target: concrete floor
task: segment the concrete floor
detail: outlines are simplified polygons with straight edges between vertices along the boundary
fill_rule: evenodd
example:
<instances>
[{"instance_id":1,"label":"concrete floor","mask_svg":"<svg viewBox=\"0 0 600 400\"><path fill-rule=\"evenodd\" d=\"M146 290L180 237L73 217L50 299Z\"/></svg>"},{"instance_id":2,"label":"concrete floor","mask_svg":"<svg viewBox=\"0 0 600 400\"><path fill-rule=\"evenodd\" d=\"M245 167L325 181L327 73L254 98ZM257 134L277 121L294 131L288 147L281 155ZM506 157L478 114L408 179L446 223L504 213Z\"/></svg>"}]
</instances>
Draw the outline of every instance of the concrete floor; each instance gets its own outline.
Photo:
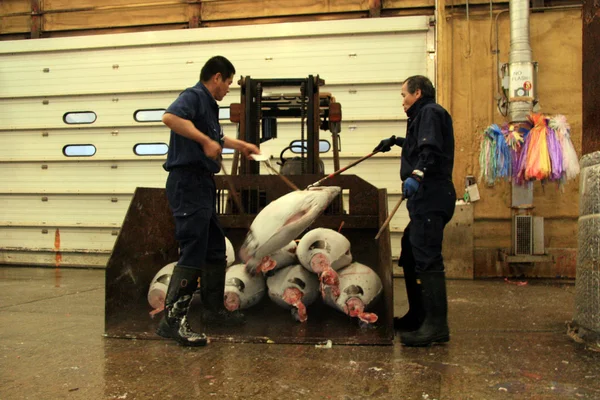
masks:
<instances>
[{"instance_id":1,"label":"concrete floor","mask_svg":"<svg viewBox=\"0 0 600 400\"><path fill-rule=\"evenodd\" d=\"M501 281L448 281L450 344L424 348L406 348L397 343L393 346L334 346L328 349L307 345L287 345L212 343L206 348L184 348L164 340L129 340L104 338L104 270L60 270L33 268L0 268L0 399L150 399L154 398L241 399L553 399L600 398L600 354L587 350L566 336L565 322L573 318L575 285L571 282L530 281L525 287ZM402 279L396 279L396 314L402 314L407 308Z\"/></svg>"}]
</instances>

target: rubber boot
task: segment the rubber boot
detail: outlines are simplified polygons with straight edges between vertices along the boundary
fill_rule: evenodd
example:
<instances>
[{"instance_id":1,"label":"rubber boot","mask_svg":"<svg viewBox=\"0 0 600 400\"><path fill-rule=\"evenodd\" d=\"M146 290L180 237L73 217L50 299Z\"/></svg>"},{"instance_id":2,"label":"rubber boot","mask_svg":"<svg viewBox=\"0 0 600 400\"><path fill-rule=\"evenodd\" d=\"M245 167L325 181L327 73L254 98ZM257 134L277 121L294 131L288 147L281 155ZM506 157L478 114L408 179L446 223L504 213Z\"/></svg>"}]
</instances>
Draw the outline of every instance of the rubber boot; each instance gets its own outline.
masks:
<instances>
[{"instance_id":1,"label":"rubber boot","mask_svg":"<svg viewBox=\"0 0 600 400\"><path fill-rule=\"evenodd\" d=\"M445 272L427 272L416 274L417 279L421 281L423 305L425 312L425 318L420 328L417 331L401 333L401 343L407 346L412 346L419 347L428 346L434 343L444 343L450 341L449 330L447 320L447 300L445 278Z\"/></svg>"},{"instance_id":2,"label":"rubber boot","mask_svg":"<svg viewBox=\"0 0 600 400\"><path fill-rule=\"evenodd\" d=\"M403 268L404 270L404 277L409 307L408 313L401 317L394 317L394 329L399 332L408 332L417 330L423 322L424 316L421 285L417 280L414 266L405 265Z\"/></svg>"},{"instance_id":3,"label":"rubber boot","mask_svg":"<svg viewBox=\"0 0 600 400\"><path fill-rule=\"evenodd\" d=\"M156 332L160 336L175 339L180 345L187 346L205 346L207 342L206 334L194 332L191 328L187 319L187 315L194 291L197 287L197 282L200 272L199 270L183 266L177 265L173 271L167 292L165 303L165 310Z\"/></svg>"},{"instance_id":4,"label":"rubber boot","mask_svg":"<svg viewBox=\"0 0 600 400\"><path fill-rule=\"evenodd\" d=\"M409 306L409 310L402 318L394 317L394 329L399 332L415 331L420 327L423 321L424 317L421 288L420 284L417 280L415 270L415 262L409 239L410 231L410 223L406 228L403 235L401 244L402 250L400 258L398 262L399 266L403 267L405 284Z\"/></svg>"},{"instance_id":5,"label":"rubber boot","mask_svg":"<svg viewBox=\"0 0 600 400\"><path fill-rule=\"evenodd\" d=\"M226 309L224 303L225 275L225 265L221 266L211 265L203 269L201 273L201 282L200 289L203 306L202 320L205 325L237 326L245 324L245 316L238 310L231 312Z\"/></svg>"}]
</instances>

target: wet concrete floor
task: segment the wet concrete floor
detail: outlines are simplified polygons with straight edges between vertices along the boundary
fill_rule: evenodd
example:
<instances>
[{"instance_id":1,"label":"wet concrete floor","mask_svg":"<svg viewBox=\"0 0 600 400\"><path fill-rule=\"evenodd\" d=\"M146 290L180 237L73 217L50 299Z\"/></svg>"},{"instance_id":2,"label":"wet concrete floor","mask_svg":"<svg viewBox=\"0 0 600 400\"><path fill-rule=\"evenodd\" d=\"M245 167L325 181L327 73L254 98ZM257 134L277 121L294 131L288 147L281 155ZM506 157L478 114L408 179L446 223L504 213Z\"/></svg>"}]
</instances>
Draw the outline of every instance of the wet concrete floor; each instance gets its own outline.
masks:
<instances>
[{"instance_id":1,"label":"wet concrete floor","mask_svg":"<svg viewBox=\"0 0 600 400\"><path fill-rule=\"evenodd\" d=\"M0 268L0 399L334 399L600 399L600 354L586 349L566 336L565 323L573 317L575 287L573 282L541 281L531 280L524 287L502 281L448 281L450 343L426 348L406 348L397 343L392 346L334 346L330 349L304 345L213 343L204 348L185 348L165 340L126 340L104 338L104 271L71 269L17 268ZM407 308L403 280L395 279L395 313L400 316Z\"/></svg>"}]
</instances>

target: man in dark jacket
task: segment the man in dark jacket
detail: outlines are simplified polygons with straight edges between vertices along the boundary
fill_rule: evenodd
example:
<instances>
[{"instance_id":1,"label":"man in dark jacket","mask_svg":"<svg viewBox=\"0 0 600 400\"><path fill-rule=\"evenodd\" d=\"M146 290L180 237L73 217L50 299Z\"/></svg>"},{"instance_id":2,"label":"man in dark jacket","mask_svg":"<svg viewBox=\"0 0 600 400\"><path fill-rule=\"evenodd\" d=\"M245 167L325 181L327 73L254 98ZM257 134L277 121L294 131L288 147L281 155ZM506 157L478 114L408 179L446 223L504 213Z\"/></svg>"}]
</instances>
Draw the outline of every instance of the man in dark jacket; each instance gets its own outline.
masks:
<instances>
[{"instance_id":1,"label":"man in dark jacket","mask_svg":"<svg viewBox=\"0 0 600 400\"><path fill-rule=\"evenodd\" d=\"M454 158L454 140L452 120L448 112L435 102L435 90L430 80L423 76L414 76L407 79L402 85L403 106L408 118L406 138L395 136L382 140L375 150L387 153L394 144L402 147L400 176L403 182L402 193L407 202L410 221L402 236L402 250L398 265L403 266L410 311L403 317L394 319L394 328L401 332L401 342L408 346L427 346L433 343L449 342L449 332L447 320L447 301L442 246L444 228L453 216L456 198L452 177Z\"/></svg>"},{"instance_id":2,"label":"man in dark jacket","mask_svg":"<svg viewBox=\"0 0 600 400\"><path fill-rule=\"evenodd\" d=\"M219 108L217 102L222 100L229 91L235 72L234 65L223 56L215 56L207 61L201 70L200 81L194 86L183 91L165 112L161 121L171 129L168 155L164 167L169 173L166 185L167 198L175 220L175 234L180 246L180 257L172 275L165 300L165 313L156 332L161 336L174 339L184 346L206 346L207 339L204 333L197 333L192 330L187 320L187 314L193 294L197 287L198 278L201 277L202 321L206 324L238 325L244 322L244 316L238 311L230 313L225 309L223 300L225 281L226 255L225 237L216 213L216 190L213 175L221 170L221 154L223 147L237 149L245 155L259 154L259 150L255 145L236 139L224 136L219 121Z\"/></svg>"}]
</instances>

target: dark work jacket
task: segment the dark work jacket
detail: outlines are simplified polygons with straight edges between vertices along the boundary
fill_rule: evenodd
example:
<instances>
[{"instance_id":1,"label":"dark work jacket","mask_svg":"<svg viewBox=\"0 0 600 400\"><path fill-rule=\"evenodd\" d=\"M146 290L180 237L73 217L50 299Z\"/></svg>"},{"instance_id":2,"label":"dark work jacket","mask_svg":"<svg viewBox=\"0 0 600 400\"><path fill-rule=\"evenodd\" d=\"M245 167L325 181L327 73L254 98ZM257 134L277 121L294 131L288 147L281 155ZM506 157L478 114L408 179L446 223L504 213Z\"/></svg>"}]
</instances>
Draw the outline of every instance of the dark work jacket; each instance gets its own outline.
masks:
<instances>
[{"instance_id":1,"label":"dark work jacket","mask_svg":"<svg viewBox=\"0 0 600 400\"><path fill-rule=\"evenodd\" d=\"M198 130L218 142L223 146L223 133L219 121L219 107L213 96L202 83L198 81L196 85L183 91L179 96L169 107L166 112L191 121ZM205 171L211 173L218 173L221 165L216 161L206 156L202 147L199 143L176 133L171 130L167 160L163 166L165 170L170 171L176 167L191 167L200 171Z\"/></svg>"},{"instance_id":2,"label":"dark work jacket","mask_svg":"<svg viewBox=\"0 0 600 400\"><path fill-rule=\"evenodd\" d=\"M452 120L448 112L431 98L420 98L407 111L408 121L406 137L402 146L400 175L403 181L410 177L414 170L419 170L423 172L425 181L436 180L452 180L452 173L454 161L454 140Z\"/></svg>"}]
</instances>

